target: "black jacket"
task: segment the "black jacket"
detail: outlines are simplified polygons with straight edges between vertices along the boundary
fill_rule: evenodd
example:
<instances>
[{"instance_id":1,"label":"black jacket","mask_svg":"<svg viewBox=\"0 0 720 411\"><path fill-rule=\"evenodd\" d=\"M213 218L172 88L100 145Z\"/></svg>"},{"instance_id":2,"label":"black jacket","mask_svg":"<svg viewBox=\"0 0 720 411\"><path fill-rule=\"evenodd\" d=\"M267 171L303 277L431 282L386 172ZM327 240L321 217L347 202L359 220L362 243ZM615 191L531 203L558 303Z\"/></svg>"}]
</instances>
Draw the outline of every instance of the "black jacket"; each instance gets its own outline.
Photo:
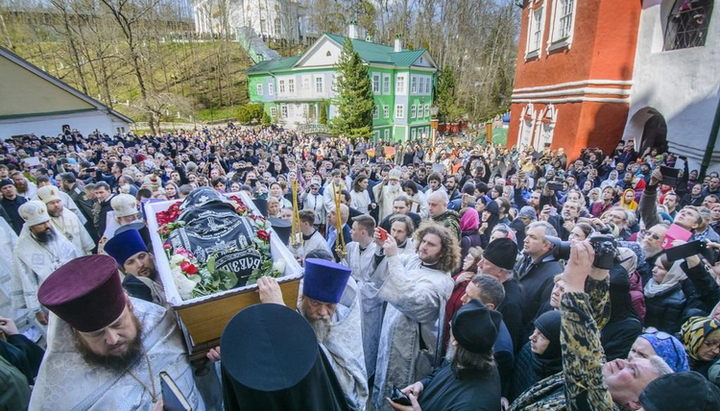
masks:
<instances>
[{"instance_id":1,"label":"black jacket","mask_svg":"<svg viewBox=\"0 0 720 411\"><path fill-rule=\"evenodd\" d=\"M19 207L27 201L25 197L17 195L14 200L9 200L5 198L1 198L0 202L9 219L8 222L15 232L19 235L22 228L24 224L24 220L22 218L19 213Z\"/></svg>"},{"instance_id":2,"label":"black jacket","mask_svg":"<svg viewBox=\"0 0 720 411\"><path fill-rule=\"evenodd\" d=\"M654 296L650 297L646 295L646 306L645 327L654 327L661 331L673 334L679 331L683 321L687 301L682 289L682 285L679 282L672 287Z\"/></svg>"},{"instance_id":3,"label":"black jacket","mask_svg":"<svg viewBox=\"0 0 720 411\"><path fill-rule=\"evenodd\" d=\"M475 370L461 369L457 370L447 363L428 376L421 380L424 388L418 399L419 403L423 411L463 411L467 410L488 411L499 411L501 394L500 380L497 369L493 369L488 373L482 374Z\"/></svg>"},{"instance_id":4,"label":"black jacket","mask_svg":"<svg viewBox=\"0 0 720 411\"><path fill-rule=\"evenodd\" d=\"M503 321L507 327L516 353L524 344L523 337L523 324L522 320L523 306L523 294L521 289L515 279L509 279L502 284L505 292L505 296L502 302L497 309L503 315Z\"/></svg>"},{"instance_id":5,"label":"black jacket","mask_svg":"<svg viewBox=\"0 0 720 411\"><path fill-rule=\"evenodd\" d=\"M554 276L563 272L563 266L550 254L547 255L534 262L530 256L525 256L518 264L515 270L520 286L522 287L524 299L523 310L523 320L524 338L528 337L532 332L532 321L536 318L540 308L545 302L549 301L554 285Z\"/></svg>"}]
</instances>

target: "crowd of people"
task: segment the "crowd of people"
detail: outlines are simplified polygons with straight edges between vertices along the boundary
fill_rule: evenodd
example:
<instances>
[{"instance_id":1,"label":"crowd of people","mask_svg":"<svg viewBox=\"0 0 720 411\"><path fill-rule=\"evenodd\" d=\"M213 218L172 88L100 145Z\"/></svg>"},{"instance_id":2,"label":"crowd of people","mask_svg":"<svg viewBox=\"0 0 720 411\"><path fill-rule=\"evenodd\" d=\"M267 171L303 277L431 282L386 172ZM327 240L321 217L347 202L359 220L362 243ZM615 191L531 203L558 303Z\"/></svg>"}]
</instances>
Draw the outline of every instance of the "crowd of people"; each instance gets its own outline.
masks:
<instances>
[{"instance_id":1,"label":"crowd of people","mask_svg":"<svg viewBox=\"0 0 720 411\"><path fill-rule=\"evenodd\" d=\"M654 147L638 154L634 141L620 142L612 153L586 148L577 159L569 158L562 149L537 151L476 144L464 136L399 144L307 135L276 127L229 126L151 136L65 133L56 137L23 136L4 140L0 149L0 283L9 303L0 306L0 368L5 384L0 404L12 410L162 410L160 370L169 373L194 410L627 410L720 410L720 179L716 171L701 178L685 159ZM153 200L182 200L204 186L222 193L246 192L270 220L287 220L300 234L286 245L305 269L298 306L286 307L277 279L262 276L257 282L261 304L241 311L228 325L219 344L202 359L189 359L159 278L142 205Z\"/></svg>"}]
</instances>

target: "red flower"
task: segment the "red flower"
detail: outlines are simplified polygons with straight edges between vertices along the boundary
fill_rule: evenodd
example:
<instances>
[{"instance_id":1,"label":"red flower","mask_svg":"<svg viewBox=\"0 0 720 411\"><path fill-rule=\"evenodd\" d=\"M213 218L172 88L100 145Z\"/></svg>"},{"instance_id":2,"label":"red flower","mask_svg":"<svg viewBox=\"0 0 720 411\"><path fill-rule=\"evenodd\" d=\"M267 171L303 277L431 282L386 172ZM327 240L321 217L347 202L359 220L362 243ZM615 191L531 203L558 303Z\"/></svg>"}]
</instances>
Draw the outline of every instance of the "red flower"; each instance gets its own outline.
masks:
<instances>
[{"instance_id":1,"label":"red flower","mask_svg":"<svg viewBox=\"0 0 720 411\"><path fill-rule=\"evenodd\" d=\"M269 241L270 239L270 233L265 230L258 230L256 233L258 237L259 238L264 241Z\"/></svg>"},{"instance_id":2,"label":"red flower","mask_svg":"<svg viewBox=\"0 0 720 411\"><path fill-rule=\"evenodd\" d=\"M156 217L159 227L164 225L175 221L179 217L180 211L179 207L180 207L181 202L177 202L172 205L165 211L160 212L156 213Z\"/></svg>"},{"instance_id":3,"label":"red flower","mask_svg":"<svg viewBox=\"0 0 720 411\"><path fill-rule=\"evenodd\" d=\"M188 274L195 274L198 272L198 268L193 264L187 261L183 261L180 266L182 271Z\"/></svg>"},{"instance_id":4,"label":"red flower","mask_svg":"<svg viewBox=\"0 0 720 411\"><path fill-rule=\"evenodd\" d=\"M169 243L164 243L163 245L163 249L166 250L170 250L172 247L173 246Z\"/></svg>"}]
</instances>

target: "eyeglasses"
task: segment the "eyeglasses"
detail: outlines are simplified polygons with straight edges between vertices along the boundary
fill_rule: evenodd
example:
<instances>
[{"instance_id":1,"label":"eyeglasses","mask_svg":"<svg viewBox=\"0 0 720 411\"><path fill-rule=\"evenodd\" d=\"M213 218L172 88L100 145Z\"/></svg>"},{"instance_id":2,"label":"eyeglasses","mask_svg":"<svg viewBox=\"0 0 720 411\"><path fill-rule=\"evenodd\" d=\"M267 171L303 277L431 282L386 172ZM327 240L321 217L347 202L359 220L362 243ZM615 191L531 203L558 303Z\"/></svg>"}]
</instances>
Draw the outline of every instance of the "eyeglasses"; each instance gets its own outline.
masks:
<instances>
[{"instance_id":1,"label":"eyeglasses","mask_svg":"<svg viewBox=\"0 0 720 411\"><path fill-rule=\"evenodd\" d=\"M720 341L715 342L711 342L707 340L706 340L702 342L704 343L703 344L708 347L712 350L716 350L720 349Z\"/></svg>"}]
</instances>

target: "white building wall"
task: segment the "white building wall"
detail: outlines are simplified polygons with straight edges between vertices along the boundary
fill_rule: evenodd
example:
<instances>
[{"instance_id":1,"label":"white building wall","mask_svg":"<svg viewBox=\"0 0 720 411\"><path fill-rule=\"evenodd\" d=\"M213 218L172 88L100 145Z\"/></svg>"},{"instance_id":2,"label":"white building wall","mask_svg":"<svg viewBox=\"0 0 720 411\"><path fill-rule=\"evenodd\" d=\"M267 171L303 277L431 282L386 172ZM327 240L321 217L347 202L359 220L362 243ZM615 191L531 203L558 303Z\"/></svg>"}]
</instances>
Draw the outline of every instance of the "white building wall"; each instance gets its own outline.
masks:
<instances>
[{"instance_id":1,"label":"white building wall","mask_svg":"<svg viewBox=\"0 0 720 411\"><path fill-rule=\"evenodd\" d=\"M6 139L16 135L30 134L34 134L38 136L56 136L62 133L62 126L68 124L72 129L76 129L85 135L98 130L109 135L114 135L117 131L117 127L124 127L126 133L130 131L129 124L119 119L99 111L94 111L90 112L53 116L34 117L0 120L0 138Z\"/></svg>"},{"instance_id":2,"label":"white building wall","mask_svg":"<svg viewBox=\"0 0 720 411\"><path fill-rule=\"evenodd\" d=\"M719 101L720 81L718 70L720 62L720 7L716 4L710 23L705 46L663 52L664 32L673 0L644 0L641 15L631 94L631 104L623 139L635 139L636 149L640 147L645 121L651 116L647 109L653 109L664 117L667 125L667 136L669 148L672 152L688 157L690 169L699 169L708 141L711 127ZM709 170L720 170L720 151L716 145Z\"/></svg>"}]
</instances>

